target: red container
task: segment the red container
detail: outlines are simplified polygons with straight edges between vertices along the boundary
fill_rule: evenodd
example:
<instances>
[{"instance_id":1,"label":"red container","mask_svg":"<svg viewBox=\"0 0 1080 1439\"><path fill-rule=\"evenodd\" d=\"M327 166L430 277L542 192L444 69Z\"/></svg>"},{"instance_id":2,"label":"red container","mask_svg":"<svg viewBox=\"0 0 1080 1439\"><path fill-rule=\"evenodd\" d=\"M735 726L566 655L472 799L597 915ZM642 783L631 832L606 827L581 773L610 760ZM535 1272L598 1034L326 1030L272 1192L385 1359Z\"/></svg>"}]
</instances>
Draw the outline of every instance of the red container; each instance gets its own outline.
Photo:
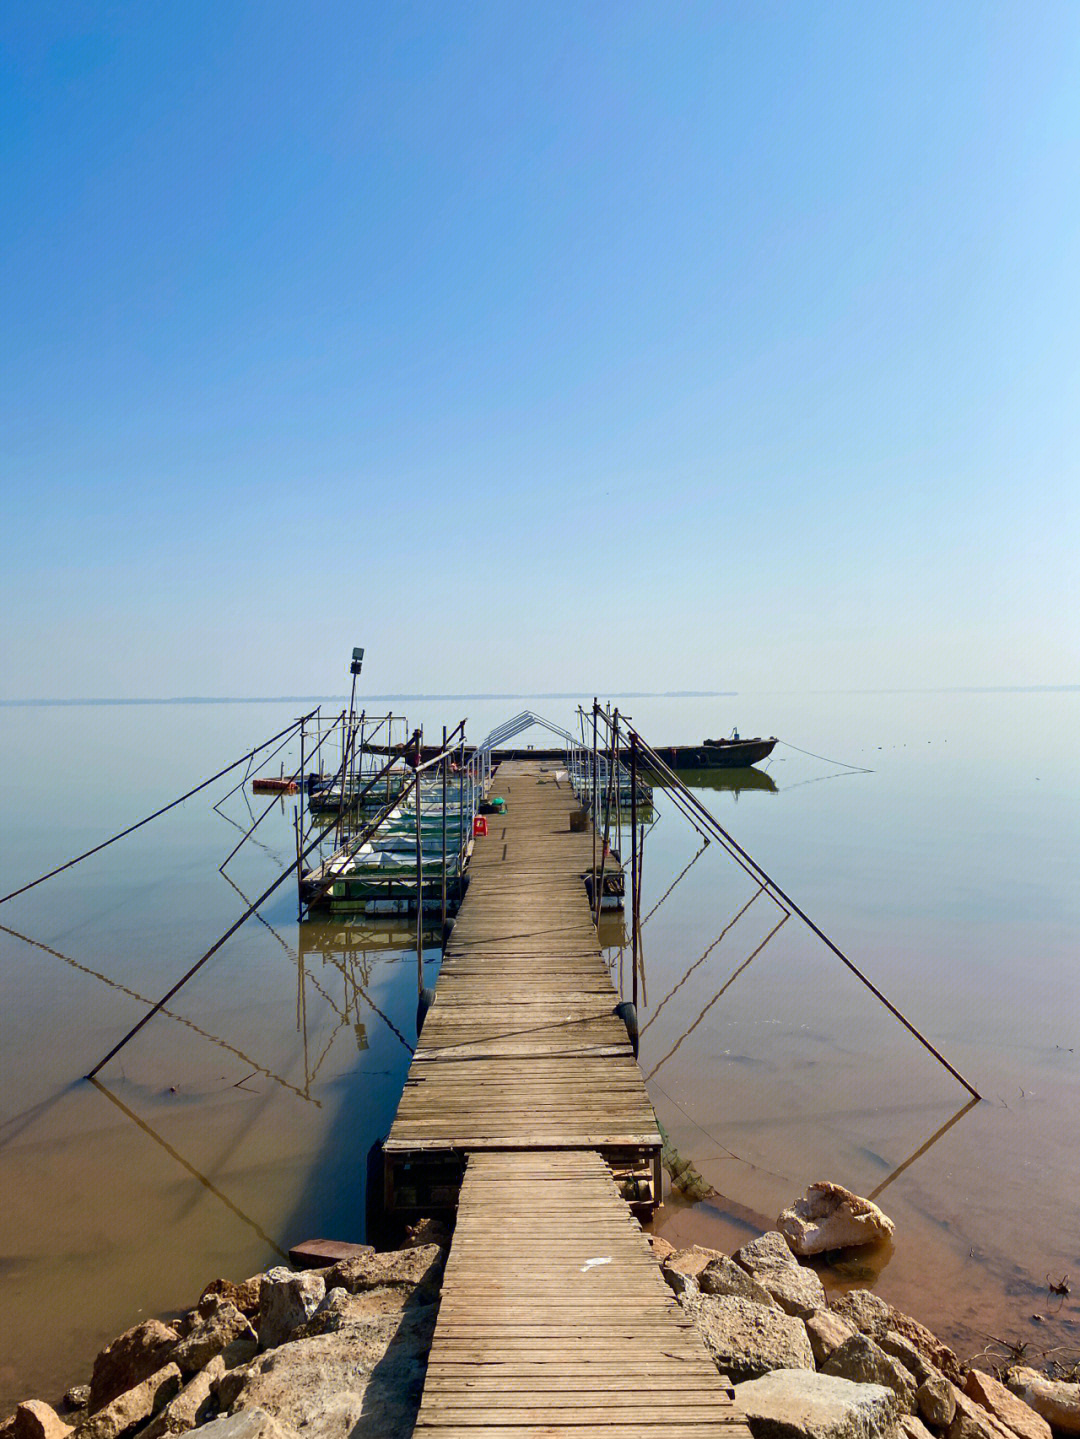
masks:
<instances>
[{"instance_id":1,"label":"red container","mask_svg":"<svg viewBox=\"0 0 1080 1439\"><path fill-rule=\"evenodd\" d=\"M474 837L487 836L488 832L487 818L483 815L476 815L474 818L474 824L473 829Z\"/></svg>"}]
</instances>

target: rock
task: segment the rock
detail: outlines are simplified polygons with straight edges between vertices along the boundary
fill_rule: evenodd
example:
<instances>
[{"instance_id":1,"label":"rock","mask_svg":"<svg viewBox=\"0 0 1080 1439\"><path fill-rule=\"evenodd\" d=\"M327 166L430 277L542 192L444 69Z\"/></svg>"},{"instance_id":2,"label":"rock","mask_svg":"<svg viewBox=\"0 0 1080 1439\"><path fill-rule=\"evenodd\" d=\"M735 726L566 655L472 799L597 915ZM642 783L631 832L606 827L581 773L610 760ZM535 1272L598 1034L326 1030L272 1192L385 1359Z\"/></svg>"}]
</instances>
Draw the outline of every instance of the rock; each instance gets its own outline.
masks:
<instances>
[{"instance_id":1,"label":"rock","mask_svg":"<svg viewBox=\"0 0 1080 1439\"><path fill-rule=\"evenodd\" d=\"M231 1394L231 1407L238 1412L256 1406L309 1439L410 1439L416 1419L437 1307L431 1303L400 1314L381 1315L355 1322L340 1332L300 1338L260 1356L245 1370L218 1381L217 1392L222 1399ZM205 1427L198 1438L216 1439Z\"/></svg>"},{"instance_id":2,"label":"rock","mask_svg":"<svg viewBox=\"0 0 1080 1439\"><path fill-rule=\"evenodd\" d=\"M325 1273L325 1287L327 1291L339 1287L354 1293L387 1285L397 1285L413 1289L420 1288L426 1293L437 1293L445 1261L445 1251L435 1245L425 1245L411 1249L371 1254L337 1264Z\"/></svg>"},{"instance_id":3,"label":"rock","mask_svg":"<svg viewBox=\"0 0 1080 1439\"><path fill-rule=\"evenodd\" d=\"M661 1236L649 1234L647 1237L654 1256L661 1263L669 1256L676 1252L675 1246Z\"/></svg>"},{"instance_id":4,"label":"rock","mask_svg":"<svg viewBox=\"0 0 1080 1439\"><path fill-rule=\"evenodd\" d=\"M294 1431L264 1410L254 1406L237 1413L220 1417L201 1427L200 1438L205 1435L207 1439L294 1439Z\"/></svg>"},{"instance_id":5,"label":"rock","mask_svg":"<svg viewBox=\"0 0 1080 1439\"><path fill-rule=\"evenodd\" d=\"M69 1410L82 1410L88 1407L90 1400L90 1386L86 1384L72 1385L65 1393L63 1402Z\"/></svg>"},{"instance_id":6,"label":"rock","mask_svg":"<svg viewBox=\"0 0 1080 1439\"><path fill-rule=\"evenodd\" d=\"M73 1427L64 1422L56 1412L48 1403L38 1400L30 1400L18 1405L13 1416L12 1433L14 1439L64 1439L73 1432Z\"/></svg>"},{"instance_id":7,"label":"rock","mask_svg":"<svg viewBox=\"0 0 1080 1439\"><path fill-rule=\"evenodd\" d=\"M696 1290L698 1277L711 1261L724 1257L721 1252L695 1245L687 1248L674 1250L662 1261L662 1273L667 1283L677 1294L687 1289Z\"/></svg>"},{"instance_id":8,"label":"rock","mask_svg":"<svg viewBox=\"0 0 1080 1439\"><path fill-rule=\"evenodd\" d=\"M242 1337L232 1341L220 1354L225 1369L230 1370L250 1363L256 1356L259 1351L258 1338L248 1337Z\"/></svg>"},{"instance_id":9,"label":"rock","mask_svg":"<svg viewBox=\"0 0 1080 1439\"><path fill-rule=\"evenodd\" d=\"M736 1263L748 1272L779 1304L788 1313L805 1319L816 1310L825 1307L826 1297L821 1281L813 1271L800 1265L793 1255L783 1235L773 1229L738 1250L733 1257Z\"/></svg>"},{"instance_id":10,"label":"rock","mask_svg":"<svg viewBox=\"0 0 1080 1439\"><path fill-rule=\"evenodd\" d=\"M821 1372L845 1378L857 1383L881 1385L890 1389L896 1394L900 1411L914 1413L917 1407L915 1381L901 1363L884 1352L876 1342L865 1334L857 1333L846 1340L835 1350L823 1366Z\"/></svg>"},{"instance_id":11,"label":"rock","mask_svg":"<svg viewBox=\"0 0 1080 1439\"><path fill-rule=\"evenodd\" d=\"M844 1319L856 1330L880 1341L893 1325L893 1311L887 1303L868 1290L854 1290L832 1298L829 1302L829 1309Z\"/></svg>"},{"instance_id":12,"label":"rock","mask_svg":"<svg viewBox=\"0 0 1080 1439\"><path fill-rule=\"evenodd\" d=\"M928 1329L910 1316L890 1305L885 1305L889 1318L889 1329L910 1342L926 1361L953 1383L963 1387L965 1371L953 1351L945 1345ZM857 1291L865 1294L869 1291Z\"/></svg>"},{"instance_id":13,"label":"rock","mask_svg":"<svg viewBox=\"0 0 1080 1439\"><path fill-rule=\"evenodd\" d=\"M815 1361L819 1368L825 1363L834 1351L857 1332L845 1319L827 1308L821 1308L805 1319L805 1323Z\"/></svg>"},{"instance_id":14,"label":"rock","mask_svg":"<svg viewBox=\"0 0 1080 1439\"><path fill-rule=\"evenodd\" d=\"M340 1332L356 1325L365 1325L374 1317L401 1313L408 1307L413 1307L422 1302L409 1291L394 1285L352 1294L342 1288L332 1289L309 1320L294 1332L294 1339L310 1337L320 1334Z\"/></svg>"},{"instance_id":15,"label":"rock","mask_svg":"<svg viewBox=\"0 0 1080 1439\"><path fill-rule=\"evenodd\" d=\"M676 1296L686 1293L693 1294L699 1292L696 1277L690 1276L677 1269L669 1269L665 1264L661 1269L661 1275Z\"/></svg>"},{"instance_id":16,"label":"rock","mask_svg":"<svg viewBox=\"0 0 1080 1439\"><path fill-rule=\"evenodd\" d=\"M92 1412L159 1371L179 1338L176 1329L152 1318L127 1330L100 1352L94 1362L89 1407Z\"/></svg>"},{"instance_id":17,"label":"rock","mask_svg":"<svg viewBox=\"0 0 1080 1439\"><path fill-rule=\"evenodd\" d=\"M323 1278L310 1272L296 1273L284 1267L276 1267L265 1274L260 1292L260 1306L258 1322L258 1337L260 1346L264 1349L272 1348L287 1341L294 1330L309 1319L324 1297L326 1288Z\"/></svg>"},{"instance_id":18,"label":"rock","mask_svg":"<svg viewBox=\"0 0 1080 1439\"><path fill-rule=\"evenodd\" d=\"M947 1439L1010 1439L1011 1432L990 1414L955 1385L950 1385L955 1402L955 1412L946 1431Z\"/></svg>"},{"instance_id":19,"label":"rock","mask_svg":"<svg viewBox=\"0 0 1080 1439\"><path fill-rule=\"evenodd\" d=\"M718 1368L737 1382L753 1379L777 1369L813 1369L813 1355L803 1322L779 1310L733 1296L714 1296L686 1293L679 1297L679 1303L693 1320Z\"/></svg>"},{"instance_id":20,"label":"rock","mask_svg":"<svg viewBox=\"0 0 1080 1439\"><path fill-rule=\"evenodd\" d=\"M215 1295L216 1306L209 1315L192 1328L189 1334L176 1345L170 1356L186 1376L201 1369L215 1356L223 1352L233 1341L241 1339L256 1340L255 1332L248 1320L232 1303Z\"/></svg>"},{"instance_id":21,"label":"rock","mask_svg":"<svg viewBox=\"0 0 1080 1439\"><path fill-rule=\"evenodd\" d=\"M916 1393L918 1412L927 1423L939 1429L948 1428L954 1418L956 1403L953 1384L941 1375L934 1373L927 1376L918 1386Z\"/></svg>"},{"instance_id":22,"label":"rock","mask_svg":"<svg viewBox=\"0 0 1080 1439\"><path fill-rule=\"evenodd\" d=\"M941 1376L914 1345L895 1330L889 1329L878 1341L882 1349L892 1357L902 1363L918 1384L935 1375Z\"/></svg>"},{"instance_id":23,"label":"rock","mask_svg":"<svg viewBox=\"0 0 1080 1439\"><path fill-rule=\"evenodd\" d=\"M250 1318L257 1316L259 1308L259 1298L263 1276L260 1274L249 1278L239 1284L225 1279L216 1279L206 1286L200 1297L198 1308L199 1316L204 1318L209 1311L206 1306L206 1301L216 1298L230 1302L243 1314Z\"/></svg>"},{"instance_id":24,"label":"rock","mask_svg":"<svg viewBox=\"0 0 1080 1439\"><path fill-rule=\"evenodd\" d=\"M1010 1391L1021 1399L1053 1427L1066 1433L1080 1433L1080 1384L1074 1381L1052 1380L1028 1367L1019 1367L1012 1370L1007 1377L1007 1385Z\"/></svg>"},{"instance_id":25,"label":"rock","mask_svg":"<svg viewBox=\"0 0 1080 1439\"><path fill-rule=\"evenodd\" d=\"M114 1439L152 1416L177 1394L181 1386L181 1374L177 1365L170 1363L145 1379L141 1383L119 1395L80 1423L75 1430L75 1439Z\"/></svg>"},{"instance_id":26,"label":"rock","mask_svg":"<svg viewBox=\"0 0 1080 1439\"><path fill-rule=\"evenodd\" d=\"M889 1389L874 1385L856 1384L836 1376L798 1370L780 1370L735 1387L735 1405L745 1413L754 1439L891 1439L896 1432L896 1395Z\"/></svg>"},{"instance_id":27,"label":"rock","mask_svg":"<svg viewBox=\"0 0 1080 1439\"><path fill-rule=\"evenodd\" d=\"M721 1254L707 1264L698 1274L697 1283L701 1293L715 1295L730 1295L743 1298L770 1308L777 1307L777 1301L755 1278L733 1260Z\"/></svg>"},{"instance_id":28,"label":"rock","mask_svg":"<svg viewBox=\"0 0 1080 1439\"><path fill-rule=\"evenodd\" d=\"M404 1247L411 1248L432 1244L445 1248L449 1248L452 1238L451 1228L442 1221L429 1217L424 1217L406 1227L406 1241Z\"/></svg>"},{"instance_id":29,"label":"rock","mask_svg":"<svg viewBox=\"0 0 1080 1439\"><path fill-rule=\"evenodd\" d=\"M903 1414L899 1416L900 1439L934 1439L930 1431L919 1417L913 1415Z\"/></svg>"},{"instance_id":30,"label":"rock","mask_svg":"<svg viewBox=\"0 0 1080 1439\"><path fill-rule=\"evenodd\" d=\"M896 1225L876 1205L838 1184L819 1182L809 1186L805 1195L779 1215L777 1224L795 1254L806 1256L832 1250L879 1242L892 1236Z\"/></svg>"},{"instance_id":31,"label":"rock","mask_svg":"<svg viewBox=\"0 0 1080 1439\"><path fill-rule=\"evenodd\" d=\"M219 1354L212 1357L206 1366L140 1431L138 1439L166 1439L166 1436L182 1434L212 1417L215 1407L211 1386L225 1373L225 1360Z\"/></svg>"},{"instance_id":32,"label":"rock","mask_svg":"<svg viewBox=\"0 0 1080 1439\"><path fill-rule=\"evenodd\" d=\"M968 1374L964 1388L966 1394L990 1412L997 1419L1022 1439L1052 1439L1050 1424L1027 1403L990 1375L972 1368Z\"/></svg>"},{"instance_id":33,"label":"rock","mask_svg":"<svg viewBox=\"0 0 1080 1439\"><path fill-rule=\"evenodd\" d=\"M760 1270L754 1277L787 1313L805 1319L818 1310L824 1308L827 1302L823 1286L818 1276L811 1270L798 1265L792 1270L784 1269Z\"/></svg>"},{"instance_id":34,"label":"rock","mask_svg":"<svg viewBox=\"0 0 1080 1439\"><path fill-rule=\"evenodd\" d=\"M749 1272L756 1275L761 1271L781 1268L792 1269L799 1268L798 1263L783 1235L776 1229L764 1233L756 1239L736 1250L732 1257L739 1264Z\"/></svg>"}]
</instances>

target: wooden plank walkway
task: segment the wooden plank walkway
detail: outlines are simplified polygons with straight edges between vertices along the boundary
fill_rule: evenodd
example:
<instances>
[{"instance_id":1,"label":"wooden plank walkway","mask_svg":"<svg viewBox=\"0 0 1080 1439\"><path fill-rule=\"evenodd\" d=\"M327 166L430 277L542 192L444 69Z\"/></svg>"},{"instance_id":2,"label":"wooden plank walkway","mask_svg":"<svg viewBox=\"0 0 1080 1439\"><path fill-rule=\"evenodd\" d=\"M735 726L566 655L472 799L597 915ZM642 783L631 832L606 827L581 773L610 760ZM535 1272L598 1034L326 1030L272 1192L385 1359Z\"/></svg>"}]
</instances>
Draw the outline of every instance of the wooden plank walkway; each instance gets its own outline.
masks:
<instances>
[{"instance_id":1,"label":"wooden plank walkway","mask_svg":"<svg viewBox=\"0 0 1080 1439\"><path fill-rule=\"evenodd\" d=\"M591 1434L686 1439L724 1434L733 1439L749 1439L749 1432L699 1335L673 1299L639 1225L619 1197L609 1169L596 1153L556 1151L481 1152L469 1156L415 1435L420 1439L550 1439Z\"/></svg>"},{"instance_id":2,"label":"wooden plank walkway","mask_svg":"<svg viewBox=\"0 0 1080 1439\"><path fill-rule=\"evenodd\" d=\"M489 817L489 833L475 842L469 888L455 924L394 1124L384 1146L388 1200L407 1210L458 1198L456 1223L415 1435L435 1439L583 1439L594 1434L630 1439L696 1439L721 1434L751 1439L726 1383L662 1278L639 1224L619 1191L628 1186L649 1212L659 1197L661 1134L624 1026L613 1010L619 999L601 953L582 877L592 868L593 834L569 829L576 798L555 762L511 761L500 764L493 789L507 801L507 814Z\"/></svg>"},{"instance_id":3,"label":"wooden plank walkway","mask_svg":"<svg viewBox=\"0 0 1080 1439\"><path fill-rule=\"evenodd\" d=\"M630 1163L636 1150L646 1169L657 1170L661 1142L655 1116L622 1021L612 1012L619 999L603 960L582 877L592 866L592 831L571 832L568 819L579 803L556 764L513 760L499 765L493 789L507 801L507 814L489 816L489 833L475 842L468 889L446 949L435 994L384 1151L389 1166L417 1154L464 1154L487 1148L598 1148Z\"/></svg>"}]
</instances>

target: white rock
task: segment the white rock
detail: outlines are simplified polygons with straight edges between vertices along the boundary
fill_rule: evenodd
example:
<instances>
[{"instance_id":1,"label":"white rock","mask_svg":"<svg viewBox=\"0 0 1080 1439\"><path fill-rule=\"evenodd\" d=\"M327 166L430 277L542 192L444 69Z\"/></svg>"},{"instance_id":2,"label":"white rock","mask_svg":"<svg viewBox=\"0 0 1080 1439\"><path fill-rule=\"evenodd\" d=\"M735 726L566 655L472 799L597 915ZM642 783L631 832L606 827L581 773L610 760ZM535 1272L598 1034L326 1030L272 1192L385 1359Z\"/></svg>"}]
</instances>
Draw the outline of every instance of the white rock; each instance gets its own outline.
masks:
<instances>
[{"instance_id":1,"label":"white rock","mask_svg":"<svg viewBox=\"0 0 1080 1439\"><path fill-rule=\"evenodd\" d=\"M805 1195L779 1215L776 1226L784 1235L795 1254L805 1256L832 1250L878 1242L892 1235L896 1226L876 1205L841 1186L827 1182L817 1182L808 1188Z\"/></svg>"}]
</instances>

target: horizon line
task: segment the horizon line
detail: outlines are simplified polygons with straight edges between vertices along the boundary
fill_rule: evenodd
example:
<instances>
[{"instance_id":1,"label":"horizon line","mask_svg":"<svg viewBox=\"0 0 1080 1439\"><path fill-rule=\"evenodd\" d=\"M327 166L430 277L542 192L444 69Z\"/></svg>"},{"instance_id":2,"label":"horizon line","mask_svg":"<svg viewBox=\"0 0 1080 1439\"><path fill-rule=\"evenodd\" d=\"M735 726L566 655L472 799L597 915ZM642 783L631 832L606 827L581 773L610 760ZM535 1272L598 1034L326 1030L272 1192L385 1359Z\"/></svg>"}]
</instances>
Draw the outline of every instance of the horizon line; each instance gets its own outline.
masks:
<instances>
[{"instance_id":1,"label":"horizon line","mask_svg":"<svg viewBox=\"0 0 1080 1439\"><path fill-rule=\"evenodd\" d=\"M0 707L58 706L282 703L294 703L331 700L349 700L348 693L319 695L125 697L21 698L0 699ZM516 699L583 699L584 691L563 692L396 693L370 694L364 696L365 702L375 700L439 701L461 699L495 700ZM734 697L738 691L723 691L678 690L662 692L630 691L607 691L612 698L695 698Z\"/></svg>"},{"instance_id":2,"label":"horizon line","mask_svg":"<svg viewBox=\"0 0 1080 1439\"><path fill-rule=\"evenodd\" d=\"M942 686L726 691L684 690L654 691L605 691L608 697L622 699L657 698L728 698L756 694L816 694L821 695L1051 693L1080 693L1080 684L1050 685L1030 685ZM89 697L41 697L0 699L0 707L62 707L85 706L252 704L263 703L305 703L313 701L348 701L347 693L331 694L235 696ZM377 693L365 695L363 701L413 701L548 699L563 700L588 698L584 691L541 692L537 691L419 693Z\"/></svg>"}]
</instances>

